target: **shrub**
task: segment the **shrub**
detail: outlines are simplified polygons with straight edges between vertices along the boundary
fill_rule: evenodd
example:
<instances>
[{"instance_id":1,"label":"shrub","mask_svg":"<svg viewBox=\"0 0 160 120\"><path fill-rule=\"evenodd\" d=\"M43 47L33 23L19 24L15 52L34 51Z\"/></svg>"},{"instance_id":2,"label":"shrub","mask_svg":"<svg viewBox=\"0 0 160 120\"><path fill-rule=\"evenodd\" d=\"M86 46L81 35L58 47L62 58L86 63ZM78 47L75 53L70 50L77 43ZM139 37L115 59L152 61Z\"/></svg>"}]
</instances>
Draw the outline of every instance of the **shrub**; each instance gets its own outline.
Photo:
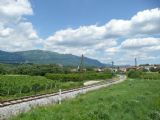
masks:
<instances>
[{"instance_id":1,"label":"shrub","mask_svg":"<svg viewBox=\"0 0 160 120\"><path fill-rule=\"evenodd\" d=\"M1 66L0 67L0 74L5 74L6 73L5 69Z\"/></svg>"},{"instance_id":2,"label":"shrub","mask_svg":"<svg viewBox=\"0 0 160 120\"><path fill-rule=\"evenodd\" d=\"M143 73L141 76L141 78L146 79L160 79L160 74L158 73Z\"/></svg>"},{"instance_id":3,"label":"shrub","mask_svg":"<svg viewBox=\"0 0 160 120\"><path fill-rule=\"evenodd\" d=\"M149 115L149 117L153 120L160 120L160 112L158 111L151 111Z\"/></svg>"},{"instance_id":4,"label":"shrub","mask_svg":"<svg viewBox=\"0 0 160 120\"><path fill-rule=\"evenodd\" d=\"M140 78L142 74L142 72L140 71L134 70L130 70L127 74L128 77L131 78Z\"/></svg>"},{"instance_id":5,"label":"shrub","mask_svg":"<svg viewBox=\"0 0 160 120\"><path fill-rule=\"evenodd\" d=\"M112 74L108 73L83 73L79 74L81 73L76 73L62 74L54 74L48 73L44 76L49 79L56 80L64 82L71 81L76 82L84 80L88 80L103 79L107 79L112 77Z\"/></svg>"},{"instance_id":6,"label":"shrub","mask_svg":"<svg viewBox=\"0 0 160 120\"><path fill-rule=\"evenodd\" d=\"M25 84L22 88L22 93L26 93L30 92L30 88L26 85Z\"/></svg>"},{"instance_id":7,"label":"shrub","mask_svg":"<svg viewBox=\"0 0 160 120\"><path fill-rule=\"evenodd\" d=\"M41 87L40 84L36 83L32 85L32 89L36 94L36 92L40 91Z\"/></svg>"},{"instance_id":8,"label":"shrub","mask_svg":"<svg viewBox=\"0 0 160 120\"><path fill-rule=\"evenodd\" d=\"M79 74L54 74L48 73L44 76L49 79L56 80L63 82L72 81L80 81L81 79Z\"/></svg>"}]
</instances>

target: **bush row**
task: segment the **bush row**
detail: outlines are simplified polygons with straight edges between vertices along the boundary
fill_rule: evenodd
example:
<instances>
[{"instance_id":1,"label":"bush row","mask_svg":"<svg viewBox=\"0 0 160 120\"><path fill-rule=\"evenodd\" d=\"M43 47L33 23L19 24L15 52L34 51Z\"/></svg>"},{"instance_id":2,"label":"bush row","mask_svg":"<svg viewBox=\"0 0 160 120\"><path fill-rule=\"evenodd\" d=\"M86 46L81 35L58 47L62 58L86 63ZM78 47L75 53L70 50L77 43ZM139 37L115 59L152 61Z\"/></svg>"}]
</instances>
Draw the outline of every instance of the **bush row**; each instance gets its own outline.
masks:
<instances>
[{"instance_id":1,"label":"bush row","mask_svg":"<svg viewBox=\"0 0 160 120\"><path fill-rule=\"evenodd\" d=\"M103 79L107 79L112 77L112 74L108 73L76 73L72 74L74 73L66 74L54 74L48 73L44 76L49 79L61 81L63 82L72 81L76 82L84 80L88 80Z\"/></svg>"},{"instance_id":2,"label":"bush row","mask_svg":"<svg viewBox=\"0 0 160 120\"><path fill-rule=\"evenodd\" d=\"M149 79L160 79L160 73L154 73L150 72L150 73L148 72L144 72L136 70L130 70L127 74L128 77L131 78L136 78Z\"/></svg>"}]
</instances>

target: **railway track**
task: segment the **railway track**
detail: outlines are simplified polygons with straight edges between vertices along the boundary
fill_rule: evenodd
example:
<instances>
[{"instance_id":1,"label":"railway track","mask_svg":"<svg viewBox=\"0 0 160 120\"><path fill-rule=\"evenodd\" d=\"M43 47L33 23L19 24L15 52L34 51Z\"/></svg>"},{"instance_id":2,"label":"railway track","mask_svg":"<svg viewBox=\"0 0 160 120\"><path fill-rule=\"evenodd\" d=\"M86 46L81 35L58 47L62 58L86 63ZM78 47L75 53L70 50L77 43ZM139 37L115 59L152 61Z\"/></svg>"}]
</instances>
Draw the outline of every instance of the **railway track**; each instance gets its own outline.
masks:
<instances>
[{"instance_id":1,"label":"railway track","mask_svg":"<svg viewBox=\"0 0 160 120\"><path fill-rule=\"evenodd\" d=\"M113 79L106 81L90 85L78 88L67 90L59 91L61 92L47 94L39 95L34 96L26 97L19 99L11 100L0 102L0 120L4 120L8 119L13 116L17 115L21 113L26 112L37 106L42 106L46 105L51 104L61 103L61 100L70 99L75 97L79 94L83 94L87 92L99 89L105 87L115 84L117 84L124 81L127 78L124 76L120 75L119 78L119 80L113 80Z\"/></svg>"},{"instance_id":2,"label":"railway track","mask_svg":"<svg viewBox=\"0 0 160 120\"><path fill-rule=\"evenodd\" d=\"M59 92L55 92L57 93L44 94L32 96L25 97L18 99L10 100L1 102L0 104L0 108L1 107L12 105L17 104L24 102L26 102L34 100L48 97L52 96L59 95ZM104 82L97 84L89 85L87 86L74 89L67 90L63 90L61 94L69 93L70 92L77 91L83 89L90 88L98 85L102 85L107 83L111 83L115 81L113 79L112 81Z\"/></svg>"},{"instance_id":3,"label":"railway track","mask_svg":"<svg viewBox=\"0 0 160 120\"><path fill-rule=\"evenodd\" d=\"M33 96L29 96L17 99L4 101L0 102L0 108L3 107L12 105L21 103L30 101L44 98L48 97L53 96L59 95L59 92L55 92L57 93L42 94ZM106 81L90 85L78 88L68 90L64 90L60 93L63 94L68 93L81 90L86 90L84 89L91 88L92 87L101 85L106 84L112 83L118 80L108 80L110 81Z\"/></svg>"}]
</instances>

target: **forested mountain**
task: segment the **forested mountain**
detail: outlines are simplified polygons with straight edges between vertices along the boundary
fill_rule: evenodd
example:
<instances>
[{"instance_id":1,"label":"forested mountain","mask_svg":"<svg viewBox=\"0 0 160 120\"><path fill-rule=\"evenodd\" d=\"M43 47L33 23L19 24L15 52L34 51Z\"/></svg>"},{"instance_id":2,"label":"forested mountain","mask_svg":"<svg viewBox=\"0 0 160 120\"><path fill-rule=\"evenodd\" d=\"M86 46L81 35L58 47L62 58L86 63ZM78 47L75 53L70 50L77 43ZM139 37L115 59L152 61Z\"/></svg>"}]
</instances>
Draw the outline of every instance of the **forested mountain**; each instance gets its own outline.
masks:
<instances>
[{"instance_id":1,"label":"forested mountain","mask_svg":"<svg viewBox=\"0 0 160 120\"><path fill-rule=\"evenodd\" d=\"M70 54L60 54L55 52L40 50L31 50L27 51L11 52L0 51L0 62L3 63L27 63L44 64L54 64L71 65L76 66L80 64L81 57ZM84 58L84 65L89 66L103 66L106 65L102 63L97 60L92 59L85 57Z\"/></svg>"},{"instance_id":2,"label":"forested mountain","mask_svg":"<svg viewBox=\"0 0 160 120\"><path fill-rule=\"evenodd\" d=\"M24 63L25 61L24 57L16 53L1 51L0 49L0 63Z\"/></svg>"}]
</instances>

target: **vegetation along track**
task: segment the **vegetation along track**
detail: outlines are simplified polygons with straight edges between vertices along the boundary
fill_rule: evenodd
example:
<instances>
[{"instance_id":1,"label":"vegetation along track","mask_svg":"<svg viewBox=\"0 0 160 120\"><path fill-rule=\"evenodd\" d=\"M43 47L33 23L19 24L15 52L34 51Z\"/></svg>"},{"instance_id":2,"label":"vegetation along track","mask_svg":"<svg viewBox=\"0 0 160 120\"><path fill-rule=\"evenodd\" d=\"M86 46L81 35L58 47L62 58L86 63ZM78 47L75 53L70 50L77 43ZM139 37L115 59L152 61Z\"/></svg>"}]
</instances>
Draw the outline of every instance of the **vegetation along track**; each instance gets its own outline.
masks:
<instances>
[{"instance_id":1,"label":"vegetation along track","mask_svg":"<svg viewBox=\"0 0 160 120\"><path fill-rule=\"evenodd\" d=\"M56 103L62 100L63 99L72 98L76 96L77 94L81 94L90 91L95 90L100 88L109 86L110 85L119 83L125 80L126 78L127 77L123 75L119 75L119 80L116 80L112 79L109 81L101 82L96 84L90 85L84 87L76 88L78 89L65 90L60 93L60 92L49 94L40 95L28 97L15 100L5 101L0 103L0 119L4 119L22 112L25 112L31 109L31 108L36 106L39 105L39 106L48 104L52 103Z\"/></svg>"}]
</instances>

